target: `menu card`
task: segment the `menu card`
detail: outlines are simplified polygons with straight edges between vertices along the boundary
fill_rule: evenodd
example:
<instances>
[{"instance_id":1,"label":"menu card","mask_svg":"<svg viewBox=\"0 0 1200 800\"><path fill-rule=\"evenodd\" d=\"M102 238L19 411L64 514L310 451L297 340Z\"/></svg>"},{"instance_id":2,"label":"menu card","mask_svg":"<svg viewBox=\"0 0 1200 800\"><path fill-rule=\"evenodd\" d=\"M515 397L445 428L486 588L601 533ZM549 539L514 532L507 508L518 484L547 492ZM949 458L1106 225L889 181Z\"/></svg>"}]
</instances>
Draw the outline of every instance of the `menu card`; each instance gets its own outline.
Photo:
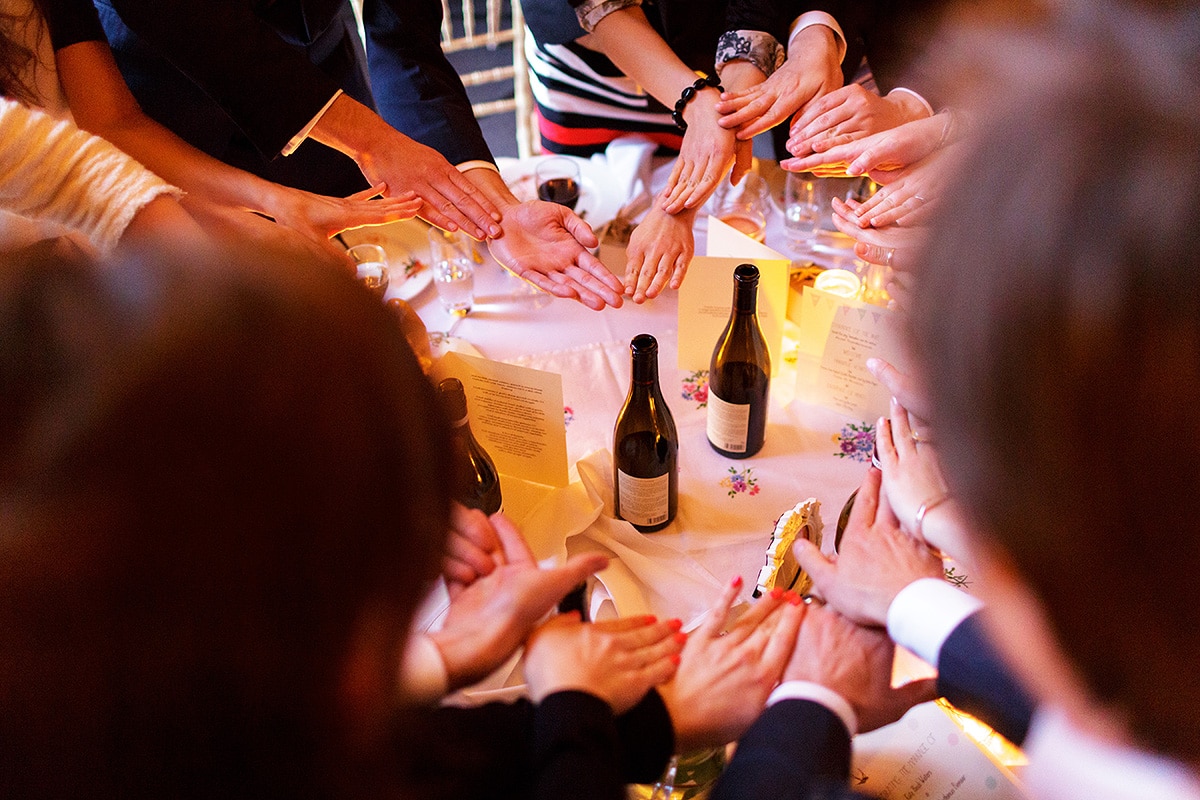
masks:
<instances>
[{"instance_id":1,"label":"menu card","mask_svg":"<svg viewBox=\"0 0 1200 800\"><path fill-rule=\"evenodd\" d=\"M677 366L680 370L695 371L709 369L713 349L730 317L733 295L733 269L740 264L751 263L759 268L758 320L771 355L773 375L777 374L782 362L783 329L787 306L790 260L713 217L708 218L707 256L693 258L678 296L678 320L679 340Z\"/></svg>"},{"instance_id":2,"label":"menu card","mask_svg":"<svg viewBox=\"0 0 1200 800\"><path fill-rule=\"evenodd\" d=\"M857 790L884 800L1021 800L1026 798L1012 772L979 746L955 721L952 714L939 703L930 702L915 706L896 723L856 737L854 743L850 784Z\"/></svg>"},{"instance_id":3,"label":"menu card","mask_svg":"<svg viewBox=\"0 0 1200 800\"><path fill-rule=\"evenodd\" d=\"M433 367L433 373L438 381L448 377L458 378L464 384L472 431L492 458L501 474L514 476L526 481L560 487L568 486L568 465L561 375L452 352L442 357Z\"/></svg>"},{"instance_id":4,"label":"menu card","mask_svg":"<svg viewBox=\"0 0 1200 800\"><path fill-rule=\"evenodd\" d=\"M858 419L873 419L887 412L890 393L866 368L866 359L873 357L882 358L905 370L898 342L899 335L894 314L884 308L834 295L811 287L805 287L801 299L801 317L798 347L796 397L804 402L832 409Z\"/></svg>"}]
</instances>

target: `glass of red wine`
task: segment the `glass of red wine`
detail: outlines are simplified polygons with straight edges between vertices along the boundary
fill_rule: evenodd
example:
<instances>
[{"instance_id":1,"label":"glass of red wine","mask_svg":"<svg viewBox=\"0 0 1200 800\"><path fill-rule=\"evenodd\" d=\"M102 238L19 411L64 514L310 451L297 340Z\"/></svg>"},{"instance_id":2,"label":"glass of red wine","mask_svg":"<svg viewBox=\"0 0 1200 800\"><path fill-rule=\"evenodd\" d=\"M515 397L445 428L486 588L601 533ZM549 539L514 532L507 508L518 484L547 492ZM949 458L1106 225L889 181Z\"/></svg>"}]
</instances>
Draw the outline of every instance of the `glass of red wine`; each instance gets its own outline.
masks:
<instances>
[{"instance_id":1,"label":"glass of red wine","mask_svg":"<svg viewBox=\"0 0 1200 800\"><path fill-rule=\"evenodd\" d=\"M580 192L580 172L578 164L569 158L561 157L553 157L540 162L535 169L535 177L538 199L553 202L574 210L578 201Z\"/></svg>"}]
</instances>

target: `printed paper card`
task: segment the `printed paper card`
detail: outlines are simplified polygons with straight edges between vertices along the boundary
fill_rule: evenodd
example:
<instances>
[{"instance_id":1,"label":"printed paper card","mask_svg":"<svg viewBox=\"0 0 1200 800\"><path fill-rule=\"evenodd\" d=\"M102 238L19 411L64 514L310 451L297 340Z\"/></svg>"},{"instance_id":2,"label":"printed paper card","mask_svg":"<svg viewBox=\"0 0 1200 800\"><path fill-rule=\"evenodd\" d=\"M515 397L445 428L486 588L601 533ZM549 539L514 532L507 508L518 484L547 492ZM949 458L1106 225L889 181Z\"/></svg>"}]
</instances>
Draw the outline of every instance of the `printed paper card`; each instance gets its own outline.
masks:
<instances>
[{"instance_id":1,"label":"printed paper card","mask_svg":"<svg viewBox=\"0 0 1200 800\"><path fill-rule=\"evenodd\" d=\"M882 800L1021 800L1026 798L1012 772L979 746L954 720L953 711L943 708L941 704L931 702L917 705L896 723L856 737L854 742L850 785L857 790Z\"/></svg>"},{"instance_id":2,"label":"printed paper card","mask_svg":"<svg viewBox=\"0 0 1200 800\"><path fill-rule=\"evenodd\" d=\"M875 379L865 366L868 358L879 357L889 361L903 371L906 366L898 362L897 334L894 316L884 308L866 304L856 308L842 304L835 312L820 364L817 395L819 404L858 419L873 419L888 412L889 390Z\"/></svg>"},{"instance_id":3,"label":"printed paper card","mask_svg":"<svg viewBox=\"0 0 1200 800\"><path fill-rule=\"evenodd\" d=\"M453 376L463 382L467 400L472 431L494 461L499 472L527 481L559 487L568 486L568 466L561 375L456 353L448 353L436 363L433 370L438 380Z\"/></svg>"}]
</instances>

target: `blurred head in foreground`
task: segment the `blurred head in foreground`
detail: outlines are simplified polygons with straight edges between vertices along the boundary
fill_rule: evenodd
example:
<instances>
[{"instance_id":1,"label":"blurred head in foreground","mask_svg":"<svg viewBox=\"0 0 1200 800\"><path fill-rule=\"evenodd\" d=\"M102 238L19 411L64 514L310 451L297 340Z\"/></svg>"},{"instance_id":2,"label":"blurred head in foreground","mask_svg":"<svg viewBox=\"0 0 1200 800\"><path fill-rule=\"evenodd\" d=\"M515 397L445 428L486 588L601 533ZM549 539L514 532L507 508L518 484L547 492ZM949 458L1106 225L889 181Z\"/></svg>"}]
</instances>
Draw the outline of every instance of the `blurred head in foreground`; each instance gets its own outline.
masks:
<instances>
[{"instance_id":1,"label":"blurred head in foreground","mask_svg":"<svg viewBox=\"0 0 1200 800\"><path fill-rule=\"evenodd\" d=\"M1196 624L1194 587L1200 571L1200 181L1200 56L1196 12L1154 14L1098 3L1078 5L1039 34L1007 38L992 31L984 46L993 56L983 83L975 86L975 150L926 251L910 321L911 344L926 388L947 481L978 529L1000 543L1043 602L1062 645L1096 697L1122 714L1140 740L1155 749L1199 765L1200 627Z\"/></svg>"},{"instance_id":2,"label":"blurred head in foreground","mask_svg":"<svg viewBox=\"0 0 1200 800\"><path fill-rule=\"evenodd\" d=\"M349 277L317 265L256 263L252 266L70 263L43 250L7 258L0 273L0 682L0 792L6 796L328 796L373 784L375 740L386 727L400 649L418 597L436 572L448 515L442 426L430 388L388 311Z\"/></svg>"}]
</instances>

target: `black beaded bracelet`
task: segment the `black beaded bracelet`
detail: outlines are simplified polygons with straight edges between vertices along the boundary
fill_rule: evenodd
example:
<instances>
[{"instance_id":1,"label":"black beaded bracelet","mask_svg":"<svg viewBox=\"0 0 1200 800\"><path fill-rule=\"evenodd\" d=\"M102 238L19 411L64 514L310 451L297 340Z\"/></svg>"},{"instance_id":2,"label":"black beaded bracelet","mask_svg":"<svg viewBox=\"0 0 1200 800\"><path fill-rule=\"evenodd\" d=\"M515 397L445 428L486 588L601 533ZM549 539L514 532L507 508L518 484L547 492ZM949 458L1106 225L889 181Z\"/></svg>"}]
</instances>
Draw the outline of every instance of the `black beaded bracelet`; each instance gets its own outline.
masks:
<instances>
[{"instance_id":1,"label":"black beaded bracelet","mask_svg":"<svg viewBox=\"0 0 1200 800\"><path fill-rule=\"evenodd\" d=\"M683 117L683 112L688 103L696 96L697 92L706 87L712 87L722 92L724 91L716 75L698 78L692 85L684 89L671 114L672 119L681 132L686 132L687 124Z\"/></svg>"}]
</instances>

